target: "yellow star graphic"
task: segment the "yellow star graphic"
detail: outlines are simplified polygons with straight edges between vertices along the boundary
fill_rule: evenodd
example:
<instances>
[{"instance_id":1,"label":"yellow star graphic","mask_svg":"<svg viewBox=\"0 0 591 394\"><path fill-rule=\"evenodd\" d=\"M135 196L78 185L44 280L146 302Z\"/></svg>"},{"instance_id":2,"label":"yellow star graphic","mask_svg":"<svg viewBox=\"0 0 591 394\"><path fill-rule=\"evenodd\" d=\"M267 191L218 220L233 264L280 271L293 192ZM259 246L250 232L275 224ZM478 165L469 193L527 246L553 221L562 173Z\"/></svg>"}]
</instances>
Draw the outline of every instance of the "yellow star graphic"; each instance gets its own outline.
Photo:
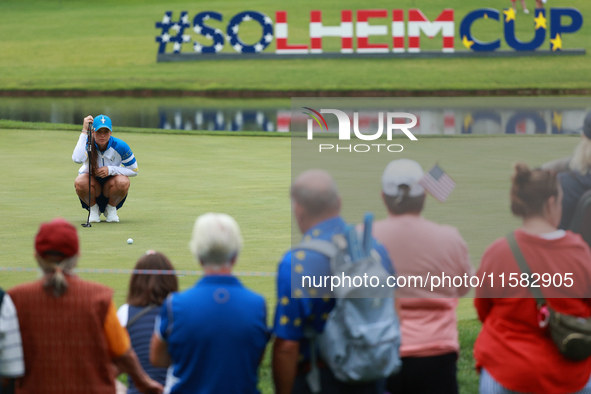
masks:
<instances>
[{"instance_id":1,"label":"yellow star graphic","mask_svg":"<svg viewBox=\"0 0 591 394\"><path fill-rule=\"evenodd\" d=\"M296 253L295 255L298 260L304 260L304 259L306 255L307 254L303 251L301 250L297 252Z\"/></svg>"},{"instance_id":2,"label":"yellow star graphic","mask_svg":"<svg viewBox=\"0 0 591 394\"><path fill-rule=\"evenodd\" d=\"M469 49L473 46L474 42L474 41L469 40L467 36L464 35L462 42L465 47Z\"/></svg>"},{"instance_id":3,"label":"yellow star graphic","mask_svg":"<svg viewBox=\"0 0 591 394\"><path fill-rule=\"evenodd\" d=\"M504 22L508 22L512 20L515 20L515 10L512 8L508 8L510 9L506 9L502 12L504 13L506 18Z\"/></svg>"},{"instance_id":4,"label":"yellow star graphic","mask_svg":"<svg viewBox=\"0 0 591 394\"><path fill-rule=\"evenodd\" d=\"M547 29L547 20L542 13L538 13L540 14L538 16L534 18L535 24L535 30L542 28Z\"/></svg>"},{"instance_id":5,"label":"yellow star graphic","mask_svg":"<svg viewBox=\"0 0 591 394\"><path fill-rule=\"evenodd\" d=\"M465 116L464 121L464 128L465 130L469 129L469 128L473 123L473 118L471 114L469 114Z\"/></svg>"},{"instance_id":6,"label":"yellow star graphic","mask_svg":"<svg viewBox=\"0 0 591 394\"><path fill-rule=\"evenodd\" d=\"M301 320L300 318L296 318L294 321L294 325L295 327L299 327L301 324Z\"/></svg>"},{"instance_id":7,"label":"yellow star graphic","mask_svg":"<svg viewBox=\"0 0 591 394\"><path fill-rule=\"evenodd\" d=\"M289 322L289 318L287 316L283 315L280 319L280 323L281 325L285 325Z\"/></svg>"},{"instance_id":8,"label":"yellow star graphic","mask_svg":"<svg viewBox=\"0 0 591 394\"><path fill-rule=\"evenodd\" d=\"M553 114L552 124L559 130L563 129L562 128L562 120L563 116L562 113L561 113L554 111Z\"/></svg>"},{"instance_id":9,"label":"yellow star graphic","mask_svg":"<svg viewBox=\"0 0 591 394\"><path fill-rule=\"evenodd\" d=\"M322 317L322 320L327 320L328 316L328 313L323 313L321 317Z\"/></svg>"},{"instance_id":10,"label":"yellow star graphic","mask_svg":"<svg viewBox=\"0 0 591 394\"><path fill-rule=\"evenodd\" d=\"M312 288L308 290L309 295L313 297L315 297L317 294L317 290Z\"/></svg>"},{"instance_id":11,"label":"yellow star graphic","mask_svg":"<svg viewBox=\"0 0 591 394\"><path fill-rule=\"evenodd\" d=\"M320 235L321 231L319 229L315 229L312 233L313 236L316 237L319 235Z\"/></svg>"},{"instance_id":12,"label":"yellow star graphic","mask_svg":"<svg viewBox=\"0 0 591 394\"><path fill-rule=\"evenodd\" d=\"M329 302L331 298L327 295L326 294L323 298L324 303L325 302Z\"/></svg>"},{"instance_id":13,"label":"yellow star graphic","mask_svg":"<svg viewBox=\"0 0 591 394\"><path fill-rule=\"evenodd\" d=\"M296 298L301 298L303 294L302 290L300 289L296 289L294 292L295 299Z\"/></svg>"},{"instance_id":14,"label":"yellow star graphic","mask_svg":"<svg viewBox=\"0 0 591 394\"><path fill-rule=\"evenodd\" d=\"M312 239L310 235L306 235L303 239L303 241L310 241Z\"/></svg>"},{"instance_id":15,"label":"yellow star graphic","mask_svg":"<svg viewBox=\"0 0 591 394\"><path fill-rule=\"evenodd\" d=\"M552 45L552 51L556 51L557 50L562 49L562 41L560 35L561 34L556 34L555 38L554 39L550 39L550 41Z\"/></svg>"},{"instance_id":16,"label":"yellow star graphic","mask_svg":"<svg viewBox=\"0 0 591 394\"><path fill-rule=\"evenodd\" d=\"M289 298L286 296L285 296L281 298L281 304L285 306L289 304Z\"/></svg>"},{"instance_id":17,"label":"yellow star graphic","mask_svg":"<svg viewBox=\"0 0 591 394\"><path fill-rule=\"evenodd\" d=\"M488 14L486 13L485 12L484 17L485 20L488 19Z\"/></svg>"},{"instance_id":18,"label":"yellow star graphic","mask_svg":"<svg viewBox=\"0 0 591 394\"><path fill-rule=\"evenodd\" d=\"M303 271L304 270L302 265L301 264L297 264L295 267L295 272L298 273L302 273Z\"/></svg>"}]
</instances>

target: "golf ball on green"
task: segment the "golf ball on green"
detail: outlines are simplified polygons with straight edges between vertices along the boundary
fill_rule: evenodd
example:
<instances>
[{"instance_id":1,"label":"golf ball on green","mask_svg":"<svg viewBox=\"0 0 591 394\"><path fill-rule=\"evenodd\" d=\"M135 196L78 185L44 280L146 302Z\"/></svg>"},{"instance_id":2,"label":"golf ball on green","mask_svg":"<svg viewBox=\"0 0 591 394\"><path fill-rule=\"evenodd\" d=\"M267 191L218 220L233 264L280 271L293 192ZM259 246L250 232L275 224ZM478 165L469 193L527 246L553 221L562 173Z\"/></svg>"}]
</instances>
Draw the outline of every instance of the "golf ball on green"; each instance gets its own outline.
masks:
<instances>
[{"instance_id":1,"label":"golf ball on green","mask_svg":"<svg viewBox=\"0 0 591 394\"><path fill-rule=\"evenodd\" d=\"M133 244L133 239L132 238L128 238L127 241L128 244Z\"/></svg>"}]
</instances>

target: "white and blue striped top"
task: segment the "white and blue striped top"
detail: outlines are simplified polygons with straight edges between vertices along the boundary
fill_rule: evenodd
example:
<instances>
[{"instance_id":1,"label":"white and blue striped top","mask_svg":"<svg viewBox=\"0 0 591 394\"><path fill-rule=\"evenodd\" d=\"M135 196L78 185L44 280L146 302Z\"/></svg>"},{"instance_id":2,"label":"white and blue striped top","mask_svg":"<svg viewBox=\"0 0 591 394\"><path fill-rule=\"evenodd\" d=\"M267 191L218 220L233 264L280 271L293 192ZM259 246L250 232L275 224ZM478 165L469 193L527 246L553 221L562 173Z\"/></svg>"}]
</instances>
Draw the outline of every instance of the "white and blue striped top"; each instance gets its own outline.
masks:
<instances>
[{"instance_id":1,"label":"white and blue striped top","mask_svg":"<svg viewBox=\"0 0 591 394\"><path fill-rule=\"evenodd\" d=\"M138 175L138 165L134 155L127 143L120 139L111 136L108 143L107 147L103 153L99 149L98 162L99 167L107 166L109 169L109 176L120 175L131 177ZM87 135L84 131L80 136L72 155L72 160L77 163L83 163L79 170L79 174L88 173L88 155L86 151Z\"/></svg>"},{"instance_id":2,"label":"white and blue striped top","mask_svg":"<svg viewBox=\"0 0 591 394\"><path fill-rule=\"evenodd\" d=\"M24 375L24 363L21 336L19 328L19 324L16 309L9 295L5 293L0 309L0 377L14 378L19 377Z\"/></svg>"}]
</instances>

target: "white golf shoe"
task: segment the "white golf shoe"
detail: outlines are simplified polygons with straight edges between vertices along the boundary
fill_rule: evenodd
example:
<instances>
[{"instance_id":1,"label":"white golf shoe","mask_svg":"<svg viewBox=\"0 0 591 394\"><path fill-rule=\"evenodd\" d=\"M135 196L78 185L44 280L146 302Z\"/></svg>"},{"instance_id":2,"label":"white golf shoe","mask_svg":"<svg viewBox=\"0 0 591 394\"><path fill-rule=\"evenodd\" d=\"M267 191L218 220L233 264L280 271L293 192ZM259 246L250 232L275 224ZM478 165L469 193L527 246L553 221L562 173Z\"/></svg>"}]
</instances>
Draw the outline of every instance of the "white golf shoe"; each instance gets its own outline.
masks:
<instances>
[{"instance_id":1,"label":"white golf shoe","mask_svg":"<svg viewBox=\"0 0 591 394\"><path fill-rule=\"evenodd\" d=\"M119 218L117 214L117 208L108 204L106 208L104 213L106 218L106 222L112 223L113 222L119 222Z\"/></svg>"},{"instance_id":2,"label":"white golf shoe","mask_svg":"<svg viewBox=\"0 0 591 394\"><path fill-rule=\"evenodd\" d=\"M96 223L101 222L99 208L97 204L96 204L91 207L90 208L89 222L92 223Z\"/></svg>"}]
</instances>

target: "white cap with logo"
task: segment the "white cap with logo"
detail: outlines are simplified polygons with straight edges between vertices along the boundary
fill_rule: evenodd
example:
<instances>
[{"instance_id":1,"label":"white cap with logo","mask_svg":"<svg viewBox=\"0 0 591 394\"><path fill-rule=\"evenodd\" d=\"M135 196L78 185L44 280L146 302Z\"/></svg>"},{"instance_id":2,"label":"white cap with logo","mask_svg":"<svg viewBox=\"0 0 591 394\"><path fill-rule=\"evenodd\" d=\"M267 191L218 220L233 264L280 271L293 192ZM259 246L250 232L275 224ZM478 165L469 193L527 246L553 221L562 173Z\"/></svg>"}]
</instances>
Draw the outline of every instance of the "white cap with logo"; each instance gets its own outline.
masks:
<instances>
[{"instance_id":1,"label":"white cap with logo","mask_svg":"<svg viewBox=\"0 0 591 394\"><path fill-rule=\"evenodd\" d=\"M382 190L385 195L395 197L399 195L400 191L399 186L406 185L410 188L408 195L410 197L417 197L423 195L425 191L424 187L418 183L424 174L420 164L415 161L407 159L398 159L389 163L384 171L382 178Z\"/></svg>"}]
</instances>

